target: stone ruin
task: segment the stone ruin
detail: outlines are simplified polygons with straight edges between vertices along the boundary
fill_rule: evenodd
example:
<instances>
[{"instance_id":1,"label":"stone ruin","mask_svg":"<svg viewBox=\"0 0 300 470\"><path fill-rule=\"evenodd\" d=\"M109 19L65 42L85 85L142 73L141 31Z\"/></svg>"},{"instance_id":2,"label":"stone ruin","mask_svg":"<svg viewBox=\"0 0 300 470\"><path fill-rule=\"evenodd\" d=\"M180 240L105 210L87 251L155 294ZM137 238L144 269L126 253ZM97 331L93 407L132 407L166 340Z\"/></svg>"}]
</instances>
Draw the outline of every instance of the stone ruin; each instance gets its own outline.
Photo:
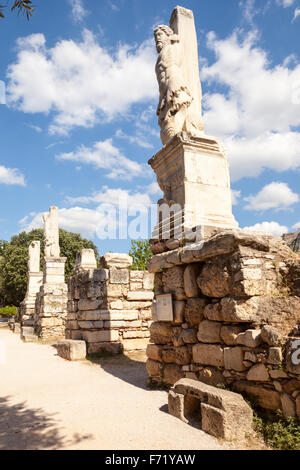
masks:
<instances>
[{"instance_id":1,"label":"stone ruin","mask_svg":"<svg viewBox=\"0 0 300 470\"><path fill-rule=\"evenodd\" d=\"M68 280L68 311L66 327L66 339L86 341L88 354L110 353L115 354L125 351L146 349L150 334L149 330L151 319L151 306L154 295L153 290L153 275L147 272L131 270L132 258L125 254L106 253L101 259L101 269L96 269L96 260L93 250L83 250L78 254L73 277Z\"/></svg>"},{"instance_id":2,"label":"stone ruin","mask_svg":"<svg viewBox=\"0 0 300 470\"><path fill-rule=\"evenodd\" d=\"M148 270L155 275L155 300L153 306L153 322L150 328L150 343L147 348L147 369L150 381L174 386L169 396L169 411L182 419L185 399L189 410L187 386L178 398L181 379L201 382L210 386L229 388L253 398L258 405L269 410L282 409L285 416L300 416L300 257L288 247L281 238L239 230L232 214L228 165L226 154L217 139L205 136L200 116L201 88L197 87L196 97L199 126L190 125L193 113L190 106L193 93L188 71L197 60L197 54L184 54L188 38L190 48L196 50L193 13L177 6L172 15L169 26L162 25L155 30L158 58L156 69L160 93L158 112L164 147L149 162L156 174L159 185L164 193L164 198L158 202L158 223L152 235L152 257L148 264ZM221 418L218 410L208 410L207 394L200 407L198 389L197 412L206 416ZM169 205L169 213L160 209ZM184 72L176 79L180 70ZM236 414L234 420L239 422Z\"/></svg>"}]
</instances>

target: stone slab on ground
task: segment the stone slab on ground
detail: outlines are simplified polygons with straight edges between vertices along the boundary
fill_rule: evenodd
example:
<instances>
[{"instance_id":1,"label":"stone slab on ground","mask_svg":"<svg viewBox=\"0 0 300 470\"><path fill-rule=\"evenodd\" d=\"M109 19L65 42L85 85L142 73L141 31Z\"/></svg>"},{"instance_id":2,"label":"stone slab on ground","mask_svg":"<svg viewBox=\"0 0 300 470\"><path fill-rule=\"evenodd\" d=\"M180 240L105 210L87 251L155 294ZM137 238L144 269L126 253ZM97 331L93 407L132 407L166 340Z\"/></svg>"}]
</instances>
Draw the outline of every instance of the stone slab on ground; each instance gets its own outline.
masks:
<instances>
[{"instance_id":1,"label":"stone slab on ground","mask_svg":"<svg viewBox=\"0 0 300 470\"><path fill-rule=\"evenodd\" d=\"M62 340L57 343L57 351L59 356L70 361L83 360L86 358L86 345L85 341L73 340Z\"/></svg>"}]
</instances>

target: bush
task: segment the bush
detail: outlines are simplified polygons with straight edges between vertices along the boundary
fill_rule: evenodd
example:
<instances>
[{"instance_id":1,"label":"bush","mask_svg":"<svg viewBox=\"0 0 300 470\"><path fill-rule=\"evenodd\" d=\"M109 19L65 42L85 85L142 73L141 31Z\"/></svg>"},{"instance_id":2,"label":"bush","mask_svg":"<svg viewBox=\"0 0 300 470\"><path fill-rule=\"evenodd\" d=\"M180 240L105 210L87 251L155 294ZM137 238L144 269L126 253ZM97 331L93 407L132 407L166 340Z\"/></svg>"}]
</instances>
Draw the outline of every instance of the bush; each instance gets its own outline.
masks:
<instances>
[{"instance_id":1,"label":"bush","mask_svg":"<svg viewBox=\"0 0 300 470\"><path fill-rule=\"evenodd\" d=\"M283 450L300 450L300 422L295 418L290 417L285 419L281 411L278 411L275 415L266 417L265 415L256 410L254 413L254 429L261 434L268 445L274 449Z\"/></svg>"},{"instance_id":2,"label":"bush","mask_svg":"<svg viewBox=\"0 0 300 470\"><path fill-rule=\"evenodd\" d=\"M0 308L0 317L11 317L16 315L18 311L18 308L14 306L5 306L7 307Z\"/></svg>"},{"instance_id":3,"label":"bush","mask_svg":"<svg viewBox=\"0 0 300 470\"><path fill-rule=\"evenodd\" d=\"M131 255L133 259L133 264L130 269L133 270L146 270L146 266L147 262L152 255L151 250L151 246L149 242L149 240L142 240L138 241L136 240L132 240L131 243L131 247L129 253L130 257Z\"/></svg>"}]
</instances>

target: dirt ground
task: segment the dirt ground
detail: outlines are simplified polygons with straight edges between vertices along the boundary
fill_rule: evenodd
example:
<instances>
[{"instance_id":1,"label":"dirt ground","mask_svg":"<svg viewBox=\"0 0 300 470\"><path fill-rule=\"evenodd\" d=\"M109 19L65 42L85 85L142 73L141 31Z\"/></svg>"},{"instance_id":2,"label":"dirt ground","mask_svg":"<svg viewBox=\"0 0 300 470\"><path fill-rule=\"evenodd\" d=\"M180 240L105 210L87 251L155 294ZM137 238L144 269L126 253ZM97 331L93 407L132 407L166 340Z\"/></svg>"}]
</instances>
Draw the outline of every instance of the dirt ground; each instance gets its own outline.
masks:
<instances>
[{"instance_id":1,"label":"dirt ground","mask_svg":"<svg viewBox=\"0 0 300 470\"><path fill-rule=\"evenodd\" d=\"M2 355L0 359L0 450L9 449L72 449L139 450L226 449L218 441L200 430L185 424L167 413L167 393L163 391L155 391L147 389L146 384L145 354L132 354L128 357L121 356L99 359L95 362L70 362L58 357L55 346L36 343L25 343L1 324L0 329L0 351ZM3 350L6 357L3 361Z\"/></svg>"}]
</instances>

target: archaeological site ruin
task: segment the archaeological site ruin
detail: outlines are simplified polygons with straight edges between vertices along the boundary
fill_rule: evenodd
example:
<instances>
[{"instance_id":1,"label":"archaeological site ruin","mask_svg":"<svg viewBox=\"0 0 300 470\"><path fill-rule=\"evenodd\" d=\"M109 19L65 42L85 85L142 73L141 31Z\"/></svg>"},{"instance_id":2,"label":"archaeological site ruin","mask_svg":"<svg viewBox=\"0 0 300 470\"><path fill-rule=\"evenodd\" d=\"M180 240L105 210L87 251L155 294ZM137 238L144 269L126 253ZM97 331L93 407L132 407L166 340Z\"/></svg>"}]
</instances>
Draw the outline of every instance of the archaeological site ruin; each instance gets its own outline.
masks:
<instances>
[{"instance_id":1,"label":"archaeological site ruin","mask_svg":"<svg viewBox=\"0 0 300 470\"><path fill-rule=\"evenodd\" d=\"M265 410L282 410L285 417L300 417L300 255L280 237L240 230L232 212L229 167L226 152L216 137L206 135L201 108L202 93L199 72L197 37L192 11L177 6L172 13L169 25L159 25L154 32L158 56L156 66L159 95L157 113L161 134L162 148L148 161L165 196L157 202L158 219L151 238L152 256L145 271L132 270L132 259L128 254L106 253L97 261L93 250L87 249L78 253L72 278L65 282L65 258L60 256L58 219L58 209L52 206L44 218L44 255L40 269L40 242L34 240L29 247L28 280L27 293L12 329L26 341L60 341L58 349L60 355L70 360L83 359L88 355L107 353L116 354L145 350L147 357L148 384L169 386L169 412L188 424L195 416L201 417L202 429L215 436L227 439L243 437L251 431L252 410L243 398L249 398Z\"/></svg>"}]
</instances>

